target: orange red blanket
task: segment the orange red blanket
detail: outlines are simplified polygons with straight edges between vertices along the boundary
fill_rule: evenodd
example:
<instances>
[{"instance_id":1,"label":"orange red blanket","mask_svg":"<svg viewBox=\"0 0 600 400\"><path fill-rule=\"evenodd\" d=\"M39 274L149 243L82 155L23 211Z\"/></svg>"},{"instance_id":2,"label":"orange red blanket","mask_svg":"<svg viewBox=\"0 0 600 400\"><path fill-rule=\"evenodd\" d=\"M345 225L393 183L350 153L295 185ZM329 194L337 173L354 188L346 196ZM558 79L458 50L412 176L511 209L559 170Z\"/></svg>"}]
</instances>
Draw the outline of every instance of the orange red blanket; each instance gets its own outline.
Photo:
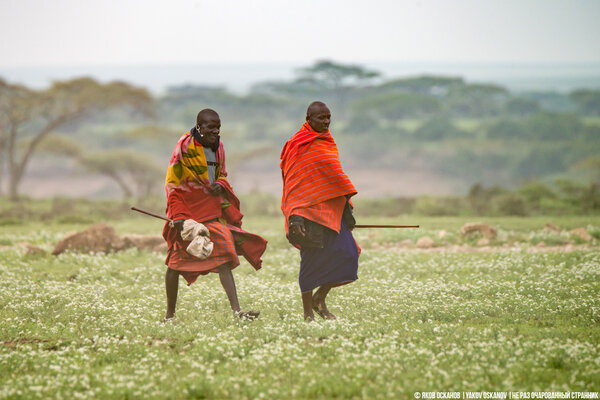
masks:
<instances>
[{"instance_id":1,"label":"orange red blanket","mask_svg":"<svg viewBox=\"0 0 600 400\"><path fill-rule=\"evenodd\" d=\"M347 175L343 172L339 157L338 149L330 132L322 133L315 132L306 121L299 131L290 138L283 147L280 166L282 171L283 185L283 193L281 207L286 219L286 231L288 217L299 209L313 209L322 203L328 204L330 200L344 196L350 197L358 193ZM339 214L338 223L345 200L335 207L338 211L334 214ZM336 231L340 228L336 227Z\"/></svg>"}]
</instances>

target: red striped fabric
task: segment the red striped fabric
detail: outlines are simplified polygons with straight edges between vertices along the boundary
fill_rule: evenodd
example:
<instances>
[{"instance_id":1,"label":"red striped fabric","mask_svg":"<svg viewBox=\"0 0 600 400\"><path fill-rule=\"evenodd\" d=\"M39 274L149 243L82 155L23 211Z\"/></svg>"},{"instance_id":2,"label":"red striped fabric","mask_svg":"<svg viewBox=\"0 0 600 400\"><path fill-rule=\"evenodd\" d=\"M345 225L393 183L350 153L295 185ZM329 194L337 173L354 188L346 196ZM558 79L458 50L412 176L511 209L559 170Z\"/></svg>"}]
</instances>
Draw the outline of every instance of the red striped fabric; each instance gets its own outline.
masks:
<instances>
[{"instance_id":1,"label":"red striped fabric","mask_svg":"<svg viewBox=\"0 0 600 400\"><path fill-rule=\"evenodd\" d=\"M203 151L200 144L192 140L191 134L187 133L180 139L173 153L167 175L167 204L166 215L173 220L191 219L204 224L208 227L214 246L213 252L207 260L201 260L185 252L188 242L184 242L176 229L167 221L163 229L163 236L167 242L168 250L165 262L169 268L180 271L189 284L195 281L199 275L217 271L216 267L228 263L232 269L239 264L238 254L242 256L257 270L262 266L261 256L266 249L267 241L261 237L241 229L243 216L239 210L240 202L226 178L225 157L223 142L221 142L215 156L219 164L216 182L224 189L224 195L214 196L208 192L209 181L197 174L191 166L197 166L206 160L198 155L198 151ZM181 179L181 171L186 171L187 180ZM179 163L178 172L172 167ZM199 146L196 150L193 146Z\"/></svg>"},{"instance_id":2,"label":"red striped fabric","mask_svg":"<svg viewBox=\"0 0 600 400\"><path fill-rule=\"evenodd\" d=\"M312 220L319 219L315 221L338 231L339 223L345 202L345 196L350 197L358 192L342 169L336 144L330 132L324 133L315 132L306 122L300 130L287 141L282 151L280 167L282 171L283 185L283 192L281 208L287 220L291 214L301 215ZM337 198L342 200L333 200Z\"/></svg>"},{"instance_id":3,"label":"red striped fabric","mask_svg":"<svg viewBox=\"0 0 600 400\"><path fill-rule=\"evenodd\" d=\"M345 196L341 196L304 208L296 208L291 211L290 215L298 215L327 227L339 233L341 219L347 198Z\"/></svg>"}]
</instances>

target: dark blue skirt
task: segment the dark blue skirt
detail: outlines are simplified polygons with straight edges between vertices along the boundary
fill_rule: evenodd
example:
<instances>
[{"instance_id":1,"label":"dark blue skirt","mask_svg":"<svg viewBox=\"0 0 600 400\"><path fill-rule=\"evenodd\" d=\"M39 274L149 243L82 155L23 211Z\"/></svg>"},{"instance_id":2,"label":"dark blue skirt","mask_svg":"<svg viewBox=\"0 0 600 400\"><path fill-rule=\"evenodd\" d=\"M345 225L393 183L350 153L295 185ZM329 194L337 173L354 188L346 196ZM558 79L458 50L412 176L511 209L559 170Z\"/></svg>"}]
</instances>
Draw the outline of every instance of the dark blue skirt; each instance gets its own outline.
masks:
<instances>
[{"instance_id":1,"label":"dark blue skirt","mask_svg":"<svg viewBox=\"0 0 600 400\"><path fill-rule=\"evenodd\" d=\"M358 267L358 250L357 245L350 231L342 220L339 234L334 231L329 229L325 229L325 244L324 248L302 248L300 252L301 256L301 260L299 278L299 283L301 292L307 292L312 290L325 284L332 284L340 285L352 282L358 279L357 273Z\"/></svg>"}]
</instances>

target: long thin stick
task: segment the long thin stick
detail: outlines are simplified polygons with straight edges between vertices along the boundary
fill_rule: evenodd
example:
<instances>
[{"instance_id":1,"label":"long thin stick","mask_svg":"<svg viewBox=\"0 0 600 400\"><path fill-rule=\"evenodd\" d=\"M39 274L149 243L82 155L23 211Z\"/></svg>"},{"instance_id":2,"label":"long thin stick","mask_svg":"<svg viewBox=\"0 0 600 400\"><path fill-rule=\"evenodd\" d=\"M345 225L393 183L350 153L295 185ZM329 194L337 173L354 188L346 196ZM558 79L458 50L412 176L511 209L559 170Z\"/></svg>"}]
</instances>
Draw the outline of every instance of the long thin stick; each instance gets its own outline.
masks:
<instances>
[{"instance_id":1,"label":"long thin stick","mask_svg":"<svg viewBox=\"0 0 600 400\"><path fill-rule=\"evenodd\" d=\"M365 225L355 225L355 228L419 228L419 225L378 225L369 224Z\"/></svg>"},{"instance_id":2,"label":"long thin stick","mask_svg":"<svg viewBox=\"0 0 600 400\"><path fill-rule=\"evenodd\" d=\"M419 228L419 225L384 225L365 224L361 225L355 225L355 228ZM171 219L158 215L148 211L143 210L133 206L131 206L131 210L137 211L144 214L170 222L172 221Z\"/></svg>"},{"instance_id":3,"label":"long thin stick","mask_svg":"<svg viewBox=\"0 0 600 400\"><path fill-rule=\"evenodd\" d=\"M131 206L131 210L137 211L144 214L157 218L167 221L172 222L172 220L168 218L158 215L148 211L143 210L133 206Z\"/></svg>"}]
</instances>

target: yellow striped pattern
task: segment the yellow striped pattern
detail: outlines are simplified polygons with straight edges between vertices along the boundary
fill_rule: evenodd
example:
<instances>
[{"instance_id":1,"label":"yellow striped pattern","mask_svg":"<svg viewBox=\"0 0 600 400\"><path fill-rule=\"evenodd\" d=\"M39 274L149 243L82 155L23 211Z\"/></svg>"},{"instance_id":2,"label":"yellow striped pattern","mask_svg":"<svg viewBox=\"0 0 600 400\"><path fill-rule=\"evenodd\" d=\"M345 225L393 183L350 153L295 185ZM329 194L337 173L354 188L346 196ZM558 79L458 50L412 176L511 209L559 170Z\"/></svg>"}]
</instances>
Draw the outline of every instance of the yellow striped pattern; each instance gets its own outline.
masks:
<instances>
[{"instance_id":1,"label":"yellow striped pattern","mask_svg":"<svg viewBox=\"0 0 600 400\"><path fill-rule=\"evenodd\" d=\"M209 181L207 163L202 145L197 145L189 133L186 133L179 141L171 159L170 167L168 167L165 184L168 191L184 186L191 182L208 184ZM217 179L222 179L225 177L220 174L221 166L219 165L216 170Z\"/></svg>"}]
</instances>

